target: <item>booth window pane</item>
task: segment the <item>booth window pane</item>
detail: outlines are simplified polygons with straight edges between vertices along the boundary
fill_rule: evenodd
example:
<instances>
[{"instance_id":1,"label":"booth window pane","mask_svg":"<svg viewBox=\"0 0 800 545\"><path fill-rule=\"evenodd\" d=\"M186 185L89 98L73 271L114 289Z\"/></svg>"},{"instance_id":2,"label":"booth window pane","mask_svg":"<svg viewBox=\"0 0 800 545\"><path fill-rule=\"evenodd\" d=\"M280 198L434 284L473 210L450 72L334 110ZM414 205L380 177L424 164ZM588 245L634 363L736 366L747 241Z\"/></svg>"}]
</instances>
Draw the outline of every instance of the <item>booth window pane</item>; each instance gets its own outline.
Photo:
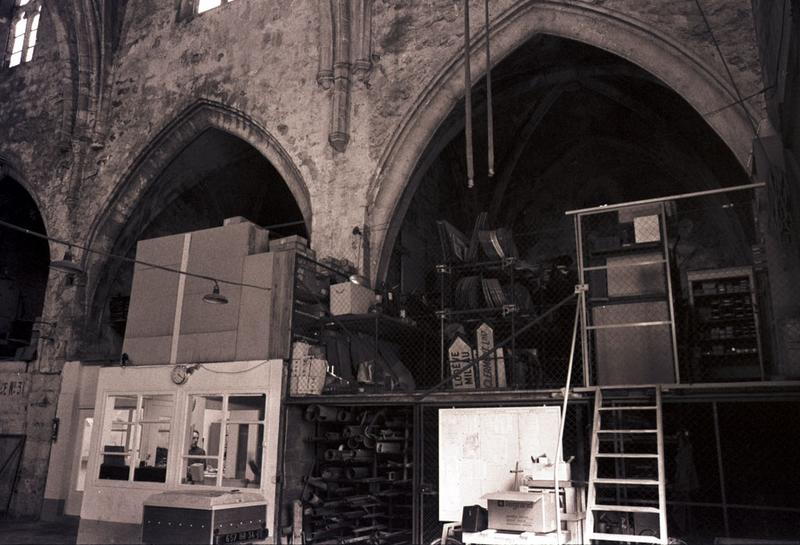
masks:
<instances>
[{"instance_id":1,"label":"booth window pane","mask_svg":"<svg viewBox=\"0 0 800 545\"><path fill-rule=\"evenodd\" d=\"M166 478L168 451L170 435L170 422L173 414L174 404L174 399L172 395L142 395L140 414L141 418L139 440L137 452L137 467L134 472L134 481L165 482Z\"/></svg>"},{"instance_id":2,"label":"booth window pane","mask_svg":"<svg viewBox=\"0 0 800 545\"><path fill-rule=\"evenodd\" d=\"M83 491L85 487L85 482L88 463L90 450L90 442L94 418L92 417L84 417L82 420L82 430L79 463L76 485L76 491Z\"/></svg>"},{"instance_id":3,"label":"booth window pane","mask_svg":"<svg viewBox=\"0 0 800 545\"><path fill-rule=\"evenodd\" d=\"M182 483L189 484L220 485L226 487L259 487L261 479L261 465L264 436L264 422L266 410L266 394L235 394L193 395L189 399L185 441L188 446L183 454L185 469Z\"/></svg>"},{"instance_id":4,"label":"booth window pane","mask_svg":"<svg viewBox=\"0 0 800 545\"><path fill-rule=\"evenodd\" d=\"M262 423L256 424L230 424L226 426L226 444L222 485L234 487L259 488L261 475L261 464L263 449L264 427Z\"/></svg>"},{"instance_id":5,"label":"booth window pane","mask_svg":"<svg viewBox=\"0 0 800 545\"><path fill-rule=\"evenodd\" d=\"M265 415L265 411L266 395L233 395L229 397L228 406L228 420L232 422L263 422Z\"/></svg>"}]
</instances>

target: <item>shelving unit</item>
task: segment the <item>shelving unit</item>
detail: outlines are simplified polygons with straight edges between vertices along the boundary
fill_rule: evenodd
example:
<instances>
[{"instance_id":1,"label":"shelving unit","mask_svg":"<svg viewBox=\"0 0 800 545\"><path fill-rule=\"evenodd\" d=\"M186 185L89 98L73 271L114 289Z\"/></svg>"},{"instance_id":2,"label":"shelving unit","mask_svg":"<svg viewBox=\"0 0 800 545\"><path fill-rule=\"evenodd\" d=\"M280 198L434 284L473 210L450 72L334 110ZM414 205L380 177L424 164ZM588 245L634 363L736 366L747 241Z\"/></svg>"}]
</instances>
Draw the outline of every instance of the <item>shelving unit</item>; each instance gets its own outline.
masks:
<instances>
[{"instance_id":1,"label":"shelving unit","mask_svg":"<svg viewBox=\"0 0 800 545\"><path fill-rule=\"evenodd\" d=\"M495 345L504 339L512 338L503 350L504 381L498 376L495 388L527 389L532 388L557 387L563 384L563 362L569 351L563 332L571 326L574 312L568 305L532 329L517 336L518 331L537 319L565 297L573 294L575 281L565 265L561 270L554 266L544 269L513 257L501 259L443 264L436 267L441 281L441 300L439 313L441 337L441 379L452 373L449 358L449 350L455 330L462 329L459 335L474 351L478 345L476 329L484 323L491 328ZM486 388L476 382L476 389Z\"/></svg>"},{"instance_id":2,"label":"shelving unit","mask_svg":"<svg viewBox=\"0 0 800 545\"><path fill-rule=\"evenodd\" d=\"M754 275L752 267L736 267L732 268L692 271L686 273L689 286L690 303L695 321L692 355L693 373L699 377L717 380L731 380L764 379L764 367Z\"/></svg>"},{"instance_id":3,"label":"shelving unit","mask_svg":"<svg viewBox=\"0 0 800 545\"><path fill-rule=\"evenodd\" d=\"M409 408L395 407L366 407L360 408L326 405L308 405L305 410L305 420L314 423L314 433L304 439L313 445L316 460L312 472L305 477L306 492L302 498L304 544L329 545L360 542L378 544L409 543L412 531L412 482L413 462L412 417Z\"/></svg>"}]
</instances>

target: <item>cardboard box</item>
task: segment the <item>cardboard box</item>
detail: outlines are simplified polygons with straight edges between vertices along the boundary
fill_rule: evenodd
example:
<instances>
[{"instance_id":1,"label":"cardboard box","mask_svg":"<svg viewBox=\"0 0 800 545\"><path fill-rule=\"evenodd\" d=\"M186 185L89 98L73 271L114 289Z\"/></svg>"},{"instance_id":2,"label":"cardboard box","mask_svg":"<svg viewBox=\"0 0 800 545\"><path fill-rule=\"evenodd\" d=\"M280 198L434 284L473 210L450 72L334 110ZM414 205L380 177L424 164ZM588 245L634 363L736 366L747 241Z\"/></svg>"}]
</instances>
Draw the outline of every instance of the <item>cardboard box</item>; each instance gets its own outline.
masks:
<instances>
[{"instance_id":1,"label":"cardboard box","mask_svg":"<svg viewBox=\"0 0 800 545\"><path fill-rule=\"evenodd\" d=\"M308 249L308 242L306 238L298 235L291 236L274 239L269 242L269 251L276 251L295 250L303 252Z\"/></svg>"},{"instance_id":2,"label":"cardboard box","mask_svg":"<svg viewBox=\"0 0 800 545\"><path fill-rule=\"evenodd\" d=\"M375 303L375 293L369 288L348 282L331 285L330 291L330 311L334 316L338 315L353 314L363 314L369 312L370 307Z\"/></svg>"},{"instance_id":3,"label":"cardboard box","mask_svg":"<svg viewBox=\"0 0 800 545\"><path fill-rule=\"evenodd\" d=\"M555 504L555 491L538 491L534 492L499 492L487 494L482 497L488 501L488 527L497 530L508 530L526 532L548 533L556 531Z\"/></svg>"}]
</instances>

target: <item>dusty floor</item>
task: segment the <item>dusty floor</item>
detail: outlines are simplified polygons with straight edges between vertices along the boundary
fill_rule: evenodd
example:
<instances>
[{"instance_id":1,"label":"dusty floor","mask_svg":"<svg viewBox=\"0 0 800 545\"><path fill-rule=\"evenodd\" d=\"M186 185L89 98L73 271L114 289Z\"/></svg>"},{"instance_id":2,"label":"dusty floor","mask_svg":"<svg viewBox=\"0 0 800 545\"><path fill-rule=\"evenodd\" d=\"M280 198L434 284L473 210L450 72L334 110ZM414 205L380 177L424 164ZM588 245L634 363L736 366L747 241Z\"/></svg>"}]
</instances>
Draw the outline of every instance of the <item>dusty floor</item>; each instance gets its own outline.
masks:
<instances>
[{"instance_id":1,"label":"dusty floor","mask_svg":"<svg viewBox=\"0 0 800 545\"><path fill-rule=\"evenodd\" d=\"M66 518L58 522L42 521L16 521L0 520L0 544L12 545L17 544L40 544L71 545L76 543L79 522L79 518Z\"/></svg>"}]
</instances>

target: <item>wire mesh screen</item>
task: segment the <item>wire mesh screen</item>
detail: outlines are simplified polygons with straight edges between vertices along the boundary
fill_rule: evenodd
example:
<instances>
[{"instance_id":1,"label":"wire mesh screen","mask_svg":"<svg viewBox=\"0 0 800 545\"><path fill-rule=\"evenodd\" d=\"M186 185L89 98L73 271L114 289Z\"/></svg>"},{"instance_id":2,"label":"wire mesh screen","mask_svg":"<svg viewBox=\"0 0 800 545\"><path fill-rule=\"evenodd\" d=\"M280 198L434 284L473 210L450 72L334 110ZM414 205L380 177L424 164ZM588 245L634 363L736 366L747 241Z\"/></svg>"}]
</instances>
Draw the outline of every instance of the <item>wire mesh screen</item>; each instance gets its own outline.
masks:
<instances>
[{"instance_id":1,"label":"wire mesh screen","mask_svg":"<svg viewBox=\"0 0 800 545\"><path fill-rule=\"evenodd\" d=\"M456 377L446 388L457 390L509 388L522 390L563 387L567 373L577 298L574 294L576 276L566 267L555 267L543 273L523 261L508 260L471 263L440 267L442 291L442 309L439 313L445 350L442 377L456 374L476 359L480 360L473 370ZM583 384L579 366L574 381ZM486 354L490 347L494 347L495 354Z\"/></svg>"},{"instance_id":2,"label":"wire mesh screen","mask_svg":"<svg viewBox=\"0 0 800 545\"><path fill-rule=\"evenodd\" d=\"M667 485L668 518L670 535L694 543L712 542L717 537L734 537L744 539L795 539L800 532L800 501L796 493L800 478L792 468L800 440L800 424L795 418L788 421L779 415L796 414L800 406L799 401L774 402L713 402L667 403L664 408L665 462ZM775 437L782 437L778 445Z\"/></svg>"},{"instance_id":3,"label":"wire mesh screen","mask_svg":"<svg viewBox=\"0 0 800 545\"><path fill-rule=\"evenodd\" d=\"M290 388L291 396L328 394L406 392L434 389L447 390L484 390L561 388L566 378L578 298L574 295L575 273L564 265L541 271L514 259L439 267L438 292L419 295L406 295L390 290L373 290L352 279L348 273L298 254L295 269L292 328L293 342ZM581 365L574 366L572 384L583 384Z\"/></svg>"},{"instance_id":4,"label":"wire mesh screen","mask_svg":"<svg viewBox=\"0 0 800 545\"><path fill-rule=\"evenodd\" d=\"M586 325L585 337L591 384L608 384L717 382L765 380L796 375L791 363L793 320L776 320L776 295L789 292L774 283L767 267L765 241L768 237L754 190L748 189L720 193L576 213L576 236L578 240L579 276L588 286L585 309ZM776 282L786 283L779 274Z\"/></svg>"}]
</instances>

